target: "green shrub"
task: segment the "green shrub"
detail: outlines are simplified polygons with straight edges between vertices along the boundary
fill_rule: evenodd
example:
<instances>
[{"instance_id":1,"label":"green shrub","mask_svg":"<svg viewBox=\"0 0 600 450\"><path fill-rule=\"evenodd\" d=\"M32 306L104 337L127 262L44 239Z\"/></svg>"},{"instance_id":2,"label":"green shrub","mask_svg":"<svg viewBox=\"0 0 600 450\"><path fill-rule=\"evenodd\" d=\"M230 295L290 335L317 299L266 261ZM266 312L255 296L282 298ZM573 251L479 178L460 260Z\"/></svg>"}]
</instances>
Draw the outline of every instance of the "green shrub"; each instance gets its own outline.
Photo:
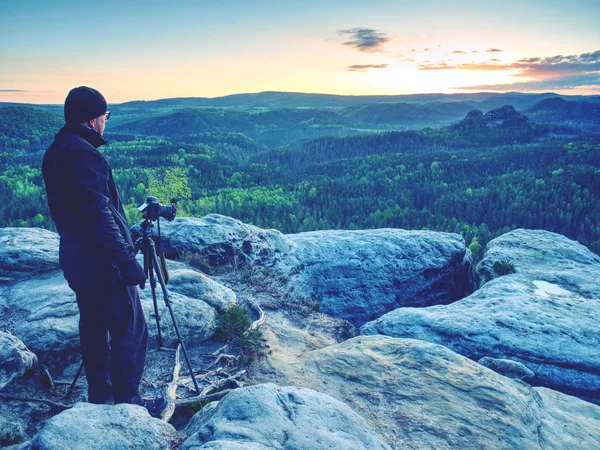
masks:
<instances>
[{"instance_id":1,"label":"green shrub","mask_svg":"<svg viewBox=\"0 0 600 450\"><path fill-rule=\"evenodd\" d=\"M514 265L512 262L505 260L499 260L501 261L496 261L493 266L494 271L499 275L505 275L516 272L515 269Z\"/></svg>"},{"instance_id":2,"label":"green shrub","mask_svg":"<svg viewBox=\"0 0 600 450\"><path fill-rule=\"evenodd\" d=\"M233 351L238 353L242 364L248 364L255 356L261 352L262 346L262 333L259 328L250 330L249 331L252 321L246 309L238 305L233 305L226 308L220 315L216 333L217 337L227 342L229 346Z\"/></svg>"}]
</instances>

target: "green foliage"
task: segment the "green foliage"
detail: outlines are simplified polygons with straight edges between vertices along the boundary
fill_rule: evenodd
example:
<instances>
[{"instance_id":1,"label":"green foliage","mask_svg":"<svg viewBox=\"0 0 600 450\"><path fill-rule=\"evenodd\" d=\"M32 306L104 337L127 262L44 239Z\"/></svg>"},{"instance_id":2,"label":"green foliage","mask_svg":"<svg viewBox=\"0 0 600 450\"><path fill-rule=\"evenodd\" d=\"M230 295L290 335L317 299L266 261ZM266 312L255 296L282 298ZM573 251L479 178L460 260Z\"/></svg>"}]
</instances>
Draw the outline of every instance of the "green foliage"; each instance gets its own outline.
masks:
<instances>
[{"instance_id":1,"label":"green foliage","mask_svg":"<svg viewBox=\"0 0 600 450\"><path fill-rule=\"evenodd\" d=\"M246 135L218 127L209 131L185 129L160 136L127 134L127 116L122 116L122 133L107 133L110 144L99 148L110 162L130 224L140 220L137 208L150 193L166 204L173 197L179 198L179 215L201 216L218 212L264 228L277 228L286 234L323 229L362 229L387 227L434 230L460 233L474 250L483 248L489 240L516 227L539 228L560 233L600 252L600 165L600 135L562 126L544 128L524 121L522 116L507 109L489 115L473 113L466 129L459 127L374 133L340 137L351 128L324 133L330 136L298 141L298 137L310 137L314 130L343 122L339 115L356 120L363 105L346 110L337 110L337 116L313 110L243 112L228 110L204 110L195 117L242 128L254 136L270 136L291 144L265 151L264 144ZM40 169L43 152L31 153L32 147L27 151L12 148L0 154L0 226L38 226L53 229L46 203ZM19 121L12 121L15 139L30 139L26 126L19 132ZM57 132L60 125L45 131L48 136Z\"/></svg>"},{"instance_id":2,"label":"green foliage","mask_svg":"<svg viewBox=\"0 0 600 450\"><path fill-rule=\"evenodd\" d=\"M478 242L476 237L473 237L471 242L468 248L471 252L473 260L475 264L481 260L483 253L483 248L479 242Z\"/></svg>"},{"instance_id":3,"label":"green foliage","mask_svg":"<svg viewBox=\"0 0 600 450\"><path fill-rule=\"evenodd\" d=\"M494 270L497 274L501 276L516 272L515 269L514 265L512 262L505 260L502 260L494 262L493 267Z\"/></svg>"},{"instance_id":4,"label":"green foliage","mask_svg":"<svg viewBox=\"0 0 600 450\"><path fill-rule=\"evenodd\" d=\"M151 176L149 180L149 185L146 191L147 194L158 198L161 203L166 204L170 203L173 198L179 201L191 198L191 190L188 185L188 170L180 167L172 167L164 170L158 169L153 177ZM186 214L184 209L179 202L177 216L185 216Z\"/></svg>"},{"instance_id":5,"label":"green foliage","mask_svg":"<svg viewBox=\"0 0 600 450\"><path fill-rule=\"evenodd\" d=\"M23 106L9 106L4 108L0 108L0 153L6 150L17 154L41 149L46 147L51 143L52 139L64 121L60 115L38 108Z\"/></svg>"},{"instance_id":6,"label":"green foliage","mask_svg":"<svg viewBox=\"0 0 600 450\"><path fill-rule=\"evenodd\" d=\"M252 322L246 309L238 305L231 305L221 312L219 319L216 335L228 343L231 348L239 353L240 357L242 363L246 364L260 352L262 347L261 339L262 334L259 328L248 330Z\"/></svg>"}]
</instances>

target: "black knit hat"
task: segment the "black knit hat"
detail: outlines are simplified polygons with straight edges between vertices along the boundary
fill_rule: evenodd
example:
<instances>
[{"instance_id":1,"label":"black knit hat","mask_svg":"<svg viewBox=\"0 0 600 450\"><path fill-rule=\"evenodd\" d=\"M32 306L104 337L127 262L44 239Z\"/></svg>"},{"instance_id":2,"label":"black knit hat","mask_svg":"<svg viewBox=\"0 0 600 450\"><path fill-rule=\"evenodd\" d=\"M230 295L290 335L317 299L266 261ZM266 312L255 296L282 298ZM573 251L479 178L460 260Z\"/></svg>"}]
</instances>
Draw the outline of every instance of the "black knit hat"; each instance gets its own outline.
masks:
<instances>
[{"instance_id":1,"label":"black knit hat","mask_svg":"<svg viewBox=\"0 0 600 450\"><path fill-rule=\"evenodd\" d=\"M107 103L103 95L95 89L84 86L74 88L70 91L65 101L64 108L65 122L73 124L86 122L104 114L107 110Z\"/></svg>"}]
</instances>

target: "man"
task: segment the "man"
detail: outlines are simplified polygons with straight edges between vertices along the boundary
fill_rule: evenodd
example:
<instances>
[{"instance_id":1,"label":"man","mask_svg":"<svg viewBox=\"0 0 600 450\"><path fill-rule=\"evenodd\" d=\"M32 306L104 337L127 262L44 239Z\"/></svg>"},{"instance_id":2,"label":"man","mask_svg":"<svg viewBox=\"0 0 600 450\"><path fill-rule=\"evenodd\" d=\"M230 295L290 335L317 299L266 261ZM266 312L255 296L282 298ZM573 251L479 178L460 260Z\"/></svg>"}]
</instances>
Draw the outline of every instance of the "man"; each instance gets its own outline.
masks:
<instances>
[{"instance_id":1,"label":"man","mask_svg":"<svg viewBox=\"0 0 600 450\"><path fill-rule=\"evenodd\" d=\"M82 357L88 384L88 401L92 403L131 403L145 405L154 416L164 409L164 400L141 400L138 390L145 362L148 336L146 324L136 285L144 286L146 280L143 268L135 259L134 247L124 211L108 162L97 149L108 142L101 138L109 115L105 98L95 89L82 86L70 90L64 105L65 124L44 156L42 169L50 211L60 237L59 264L70 287L75 293L80 312L79 328Z\"/></svg>"}]
</instances>

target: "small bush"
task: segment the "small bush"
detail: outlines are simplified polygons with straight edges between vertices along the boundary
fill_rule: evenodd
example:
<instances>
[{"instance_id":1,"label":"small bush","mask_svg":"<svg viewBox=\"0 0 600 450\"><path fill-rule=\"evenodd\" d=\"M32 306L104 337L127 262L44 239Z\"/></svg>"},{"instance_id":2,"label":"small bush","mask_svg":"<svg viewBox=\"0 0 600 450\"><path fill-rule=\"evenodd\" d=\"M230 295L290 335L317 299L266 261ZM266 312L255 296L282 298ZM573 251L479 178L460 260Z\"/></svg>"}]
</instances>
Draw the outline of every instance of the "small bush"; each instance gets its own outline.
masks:
<instances>
[{"instance_id":1,"label":"small bush","mask_svg":"<svg viewBox=\"0 0 600 450\"><path fill-rule=\"evenodd\" d=\"M496 261L493 266L494 271L499 275L505 275L516 272L515 269L514 265L512 262L505 260L499 260L501 261Z\"/></svg>"},{"instance_id":2,"label":"small bush","mask_svg":"<svg viewBox=\"0 0 600 450\"><path fill-rule=\"evenodd\" d=\"M252 321L246 309L238 305L232 305L224 310L219 317L219 321L216 333L217 337L227 342L230 348L239 353L241 364L247 364L262 350L262 332L258 329L249 330Z\"/></svg>"}]
</instances>

